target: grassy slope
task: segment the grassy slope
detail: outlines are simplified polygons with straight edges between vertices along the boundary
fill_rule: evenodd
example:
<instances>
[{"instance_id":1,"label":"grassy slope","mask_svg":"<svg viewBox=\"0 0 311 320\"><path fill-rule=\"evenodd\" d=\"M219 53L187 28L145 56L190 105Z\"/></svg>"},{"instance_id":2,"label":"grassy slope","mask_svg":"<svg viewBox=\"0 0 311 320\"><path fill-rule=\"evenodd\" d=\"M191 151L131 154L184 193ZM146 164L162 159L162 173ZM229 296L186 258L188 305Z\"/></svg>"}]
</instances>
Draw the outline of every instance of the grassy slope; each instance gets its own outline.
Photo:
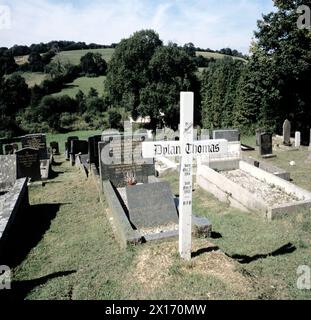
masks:
<instances>
[{"instance_id":1,"label":"grassy slope","mask_svg":"<svg viewBox=\"0 0 311 320\"><path fill-rule=\"evenodd\" d=\"M104 83L106 78L105 76L101 76L99 77L94 77L96 78L88 77L82 77L78 78L71 83L67 84L65 88L60 92L53 94L53 96L67 95L73 98L75 97L79 90L81 90L84 94L88 94L89 91L91 87L95 88L98 92L100 96L103 95L104 91Z\"/></svg>"},{"instance_id":2,"label":"grassy slope","mask_svg":"<svg viewBox=\"0 0 311 320\"><path fill-rule=\"evenodd\" d=\"M60 52L54 59L59 60L63 62L70 62L71 64L78 65L80 62L81 57L90 52L96 53L100 53L107 62L111 59L114 49L110 48L106 48L108 49L92 49L84 50L64 51Z\"/></svg>"},{"instance_id":3,"label":"grassy slope","mask_svg":"<svg viewBox=\"0 0 311 320\"><path fill-rule=\"evenodd\" d=\"M31 249L29 254L14 271L15 287L19 287L23 280L29 280L27 290L21 295L30 299L143 299L148 298L171 299L257 299L310 298L310 292L296 289L297 267L302 264L310 265L311 257L311 227L309 214L301 212L290 217L271 222L264 221L255 214L243 213L216 200L211 194L199 189L194 191L194 213L210 218L216 237L212 239L197 239L193 241L193 251L198 253L190 263L180 261L177 252L178 245L176 240L157 243L152 243L123 250L118 247L103 208L99 202L97 190L91 179L88 180L66 162L54 168L60 174L43 187L30 187L30 197L32 205L45 204L45 209L35 219L46 219L52 204L61 204L46 231L42 233L41 240ZM310 176L311 172L311 164L305 165L304 160L307 156L307 149L302 151L289 153L279 153L278 158L269 160L290 171L294 182L311 190ZM178 178L175 173L164 178L171 182L173 192L178 192ZM269 254L289 243L295 247L293 252L282 250L273 255ZM65 135L47 137L58 141L63 145ZM289 168L288 164L289 160L295 160L298 166ZM66 275L56 273L72 270L76 272ZM27 232L28 238L34 237L32 232ZM250 144L255 138L245 139ZM80 132L80 137L86 136L86 133ZM60 157L55 160L59 162L64 160ZM221 251L215 251L215 246L219 247ZM228 256L241 255L233 259ZM50 275L49 280L42 277ZM41 278L41 282L33 280Z\"/></svg>"}]
</instances>

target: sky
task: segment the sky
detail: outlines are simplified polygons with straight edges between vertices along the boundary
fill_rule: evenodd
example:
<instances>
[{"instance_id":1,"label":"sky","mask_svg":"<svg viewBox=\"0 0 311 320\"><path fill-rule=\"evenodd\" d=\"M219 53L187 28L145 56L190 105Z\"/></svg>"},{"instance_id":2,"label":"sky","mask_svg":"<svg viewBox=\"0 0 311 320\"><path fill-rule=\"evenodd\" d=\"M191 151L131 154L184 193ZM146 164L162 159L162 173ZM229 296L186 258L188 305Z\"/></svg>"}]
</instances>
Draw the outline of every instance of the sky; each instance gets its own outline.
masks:
<instances>
[{"instance_id":1,"label":"sky","mask_svg":"<svg viewBox=\"0 0 311 320\"><path fill-rule=\"evenodd\" d=\"M274 10L272 0L136 0L67 0L0 0L0 47L10 47L16 44L22 44L29 45L33 43L46 42L54 40L63 40L82 41L89 43L109 44L118 42L122 39L128 37L136 31L143 29L154 29L165 43L172 41L181 45L191 42L197 47L210 48L215 50L228 47L247 53L257 25L257 21L261 16Z\"/></svg>"}]
</instances>

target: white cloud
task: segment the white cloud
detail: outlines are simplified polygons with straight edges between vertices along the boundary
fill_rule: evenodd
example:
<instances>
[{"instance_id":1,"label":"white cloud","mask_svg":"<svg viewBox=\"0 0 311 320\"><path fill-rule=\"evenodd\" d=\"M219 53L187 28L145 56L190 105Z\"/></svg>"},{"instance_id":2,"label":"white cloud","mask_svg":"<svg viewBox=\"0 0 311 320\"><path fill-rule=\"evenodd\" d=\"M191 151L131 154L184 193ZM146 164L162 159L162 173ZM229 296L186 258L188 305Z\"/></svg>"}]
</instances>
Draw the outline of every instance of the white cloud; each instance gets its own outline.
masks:
<instances>
[{"instance_id":1,"label":"white cloud","mask_svg":"<svg viewBox=\"0 0 311 320\"><path fill-rule=\"evenodd\" d=\"M165 42L171 40L180 44L192 42L197 46L205 48L219 49L228 46L246 52L249 46L253 32L256 27L256 20L261 17L261 13L270 11L272 7L272 0L263 0L250 1L242 0L227 0L221 1L217 0L177 0L169 1L141 0L87 1L72 2L45 0L13 0L1 2L10 6L12 11L12 30L0 30L0 46L11 46L15 44L27 44L57 40L70 40L110 44L130 35L134 32L143 28L151 28L156 30Z\"/></svg>"}]
</instances>

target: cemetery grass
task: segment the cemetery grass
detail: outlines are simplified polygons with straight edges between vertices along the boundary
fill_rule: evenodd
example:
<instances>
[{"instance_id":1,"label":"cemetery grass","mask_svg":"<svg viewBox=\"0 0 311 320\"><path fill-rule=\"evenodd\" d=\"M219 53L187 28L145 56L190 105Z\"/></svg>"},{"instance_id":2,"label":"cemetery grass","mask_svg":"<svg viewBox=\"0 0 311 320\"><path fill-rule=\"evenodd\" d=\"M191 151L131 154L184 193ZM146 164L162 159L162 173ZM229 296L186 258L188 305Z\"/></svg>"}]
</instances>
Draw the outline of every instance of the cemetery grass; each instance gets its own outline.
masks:
<instances>
[{"instance_id":1,"label":"cemetery grass","mask_svg":"<svg viewBox=\"0 0 311 320\"><path fill-rule=\"evenodd\" d=\"M58 165L53 167L57 177L48 181L44 187L34 185L30 189L30 200L32 205L45 208L37 218L44 219L47 226L39 241L29 249L29 253L13 271L13 292L18 298L34 299L204 299L310 299L310 292L296 289L297 276L296 272L298 265L310 265L311 257L311 224L308 212L301 212L279 220L268 222L255 214L243 213L220 202L211 195L195 186L193 212L198 215L208 217L213 226L213 234L211 239L193 239L193 257L191 262L180 261L178 254L178 241L174 239L167 241L147 244L139 246L131 246L126 250L120 249L105 213L106 203L100 203L97 187L92 179L87 179L61 156L55 158ZM304 149L302 151L278 154L278 158L268 161L290 171L295 183L311 190L310 180L311 166L303 164L308 152ZM178 195L178 174L170 174L162 177L171 183L173 192ZM55 135L47 138L64 142L66 135ZM75 132L68 135L77 135L81 138L89 136L91 132ZM49 209L53 204L59 207L53 215L49 215ZM296 161L297 167L288 168L288 163L291 159ZM22 284L27 284L26 289L14 291L14 287L21 288Z\"/></svg>"}]
</instances>

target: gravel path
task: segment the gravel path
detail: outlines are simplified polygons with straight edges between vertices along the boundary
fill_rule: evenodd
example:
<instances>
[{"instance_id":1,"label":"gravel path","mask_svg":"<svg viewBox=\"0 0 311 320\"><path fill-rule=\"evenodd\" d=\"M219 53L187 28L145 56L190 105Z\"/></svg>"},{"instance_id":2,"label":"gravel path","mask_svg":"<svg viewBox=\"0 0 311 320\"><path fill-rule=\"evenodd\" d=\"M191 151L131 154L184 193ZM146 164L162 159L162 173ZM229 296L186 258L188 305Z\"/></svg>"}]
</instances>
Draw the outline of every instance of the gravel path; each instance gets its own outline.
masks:
<instances>
[{"instance_id":1,"label":"gravel path","mask_svg":"<svg viewBox=\"0 0 311 320\"><path fill-rule=\"evenodd\" d=\"M258 196L270 205L279 205L287 203L303 200L294 195L286 193L284 190L276 186L268 184L267 183L255 178L247 173L239 169L235 170L221 172L222 175L246 189L253 194Z\"/></svg>"}]
</instances>

